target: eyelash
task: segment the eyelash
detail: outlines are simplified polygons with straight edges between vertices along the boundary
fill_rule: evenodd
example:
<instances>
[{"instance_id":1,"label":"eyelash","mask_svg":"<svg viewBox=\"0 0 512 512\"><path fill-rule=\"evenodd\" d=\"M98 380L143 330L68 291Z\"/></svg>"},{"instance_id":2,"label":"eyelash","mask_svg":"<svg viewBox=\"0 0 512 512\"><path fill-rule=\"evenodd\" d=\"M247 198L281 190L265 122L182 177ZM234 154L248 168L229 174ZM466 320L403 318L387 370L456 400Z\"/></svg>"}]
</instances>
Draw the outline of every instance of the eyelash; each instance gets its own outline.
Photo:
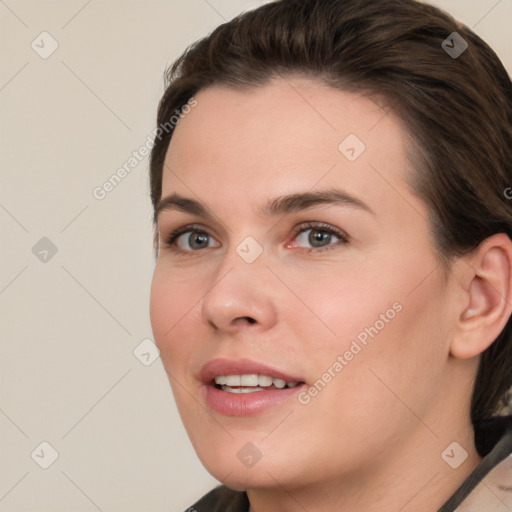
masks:
<instances>
[{"instance_id":1,"label":"eyelash","mask_svg":"<svg viewBox=\"0 0 512 512\"><path fill-rule=\"evenodd\" d=\"M344 245L349 242L349 238L345 233L330 225L318 222L306 222L294 229L293 237L294 239L302 233L311 229L326 233L330 235L334 235L339 238L338 242L321 247L301 248L309 254L322 252L333 248L340 245ZM179 228L170 233L166 240L166 246L170 248L173 251L179 253L191 253L198 252L201 250L183 250L179 248L176 243L177 239L182 235L188 232L194 232L206 235L212 237L209 233L200 227L195 225L188 225Z\"/></svg>"}]
</instances>

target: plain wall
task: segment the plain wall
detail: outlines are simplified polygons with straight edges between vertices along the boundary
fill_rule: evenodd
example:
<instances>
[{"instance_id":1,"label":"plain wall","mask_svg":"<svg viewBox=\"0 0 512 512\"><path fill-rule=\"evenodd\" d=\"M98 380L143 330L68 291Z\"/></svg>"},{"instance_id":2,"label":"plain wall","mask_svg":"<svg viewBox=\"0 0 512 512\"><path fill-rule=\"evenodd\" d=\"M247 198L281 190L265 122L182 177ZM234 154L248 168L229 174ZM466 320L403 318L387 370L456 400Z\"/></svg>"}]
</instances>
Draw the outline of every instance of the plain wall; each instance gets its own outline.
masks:
<instances>
[{"instance_id":1,"label":"plain wall","mask_svg":"<svg viewBox=\"0 0 512 512\"><path fill-rule=\"evenodd\" d=\"M147 157L131 168L129 158L147 142L155 125L156 106L163 91L163 71L188 45L240 11L265 3L254 0L24 1L0 1L0 112L0 150L2 181L0 192L1 258L0 277L1 339L0 351L0 511L181 511L218 483L201 466L182 427L160 359L146 367L134 354L141 341L152 338L148 309L150 283L154 265ZM511 38L512 0L441 0L434 2L470 26L493 47L511 73L512 69ZM102 200L92 194L124 165L131 170ZM51 449L40 443L49 442L59 456L46 470L39 466L51 459ZM41 57L54 43L41 33L46 30L59 46L47 59Z\"/></svg>"}]
</instances>

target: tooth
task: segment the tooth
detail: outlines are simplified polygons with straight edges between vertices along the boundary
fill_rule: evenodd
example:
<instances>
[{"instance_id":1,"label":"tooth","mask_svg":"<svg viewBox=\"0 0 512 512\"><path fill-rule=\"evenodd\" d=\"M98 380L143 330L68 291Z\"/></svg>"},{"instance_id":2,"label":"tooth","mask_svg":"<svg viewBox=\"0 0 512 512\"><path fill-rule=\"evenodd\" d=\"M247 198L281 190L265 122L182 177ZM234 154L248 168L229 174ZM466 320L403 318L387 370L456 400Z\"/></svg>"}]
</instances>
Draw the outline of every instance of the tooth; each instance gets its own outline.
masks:
<instances>
[{"instance_id":1,"label":"tooth","mask_svg":"<svg viewBox=\"0 0 512 512\"><path fill-rule=\"evenodd\" d=\"M254 387L233 387L223 386L222 390L227 392L236 394L247 393L251 393L260 391L264 391L262 389Z\"/></svg>"},{"instance_id":2,"label":"tooth","mask_svg":"<svg viewBox=\"0 0 512 512\"><path fill-rule=\"evenodd\" d=\"M238 388L233 388L224 386L223 385L222 390L227 392L236 394L241 393L242 393L242 388L236 387Z\"/></svg>"},{"instance_id":3,"label":"tooth","mask_svg":"<svg viewBox=\"0 0 512 512\"><path fill-rule=\"evenodd\" d=\"M295 387L300 383L297 381L287 382L279 378L273 378L267 375L245 374L241 375L216 376L214 380L216 384L221 386L252 388L241 391L237 390L231 391L237 393L259 391L258 387L269 387L273 384L276 388L281 389L285 387L291 388Z\"/></svg>"},{"instance_id":4,"label":"tooth","mask_svg":"<svg viewBox=\"0 0 512 512\"><path fill-rule=\"evenodd\" d=\"M257 387L247 387L243 388L240 388L242 393L251 393L256 392L263 391L263 390Z\"/></svg>"},{"instance_id":5,"label":"tooth","mask_svg":"<svg viewBox=\"0 0 512 512\"><path fill-rule=\"evenodd\" d=\"M268 387L272 385L273 381L272 377L264 375L260 375L258 379L259 386L261 386Z\"/></svg>"},{"instance_id":6,"label":"tooth","mask_svg":"<svg viewBox=\"0 0 512 512\"><path fill-rule=\"evenodd\" d=\"M248 374L246 375L242 375L241 378L241 386L245 386L252 387L258 386L259 379L257 374Z\"/></svg>"},{"instance_id":7,"label":"tooth","mask_svg":"<svg viewBox=\"0 0 512 512\"><path fill-rule=\"evenodd\" d=\"M283 380L278 378L274 378L273 381L274 386L280 389L284 388L286 384L286 381Z\"/></svg>"},{"instance_id":8,"label":"tooth","mask_svg":"<svg viewBox=\"0 0 512 512\"><path fill-rule=\"evenodd\" d=\"M225 377L226 380L225 384L228 386L236 387L241 386L241 376L239 375L229 375Z\"/></svg>"}]
</instances>

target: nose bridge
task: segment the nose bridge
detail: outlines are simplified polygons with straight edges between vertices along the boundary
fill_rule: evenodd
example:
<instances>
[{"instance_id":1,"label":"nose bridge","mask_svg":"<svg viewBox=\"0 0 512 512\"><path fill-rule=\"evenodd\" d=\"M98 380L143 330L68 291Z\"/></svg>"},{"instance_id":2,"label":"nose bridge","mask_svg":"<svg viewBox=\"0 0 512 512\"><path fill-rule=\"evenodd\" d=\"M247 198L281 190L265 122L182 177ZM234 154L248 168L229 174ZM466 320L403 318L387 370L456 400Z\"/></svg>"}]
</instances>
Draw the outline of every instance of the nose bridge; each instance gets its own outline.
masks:
<instances>
[{"instance_id":1,"label":"nose bridge","mask_svg":"<svg viewBox=\"0 0 512 512\"><path fill-rule=\"evenodd\" d=\"M235 320L242 318L248 318L250 323L257 323L267 328L276 320L275 305L271 295L270 287L264 284L269 280L269 273L263 248L253 237L248 237L240 243L229 250L218 267L214 282L202 301L202 316L207 323L215 325L219 329L231 329L235 324Z\"/></svg>"},{"instance_id":2,"label":"nose bridge","mask_svg":"<svg viewBox=\"0 0 512 512\"><path fill-rule=\"evenodd\" d=\"M246 236L242 241L232 245L223 257L221 262L217 270L217 277L215 282L220 284L219 280L232 279L236 283L242 284L244 282L250 285L253 280L262 282L268 272L268 253L264 250L262 245L253 236Z\"/></svg>"}]
</instances>

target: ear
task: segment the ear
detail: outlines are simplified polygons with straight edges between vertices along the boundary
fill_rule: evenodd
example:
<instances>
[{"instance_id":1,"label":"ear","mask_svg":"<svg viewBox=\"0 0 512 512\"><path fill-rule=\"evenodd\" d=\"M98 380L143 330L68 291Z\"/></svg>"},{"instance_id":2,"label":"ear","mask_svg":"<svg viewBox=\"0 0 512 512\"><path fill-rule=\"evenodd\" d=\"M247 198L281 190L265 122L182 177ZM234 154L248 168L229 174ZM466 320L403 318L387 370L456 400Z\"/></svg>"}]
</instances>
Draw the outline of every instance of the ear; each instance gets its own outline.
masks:
<instances>
[{"instance_id":1,"label":"ear","mask_svg":"<svg viewBox=\"0 0 512 512\"><path fill-rule=\"evenodd\" d=\"M466 359L477 356L487 349L495 340L504 328L512 312L512 241L504 234L498 234L485 239L469 256L463 257L463 280L461 284L464 289L464 302L457 321L456 334L451 342L450 351L455 358Z\"/></svg>"}]
</instances>

